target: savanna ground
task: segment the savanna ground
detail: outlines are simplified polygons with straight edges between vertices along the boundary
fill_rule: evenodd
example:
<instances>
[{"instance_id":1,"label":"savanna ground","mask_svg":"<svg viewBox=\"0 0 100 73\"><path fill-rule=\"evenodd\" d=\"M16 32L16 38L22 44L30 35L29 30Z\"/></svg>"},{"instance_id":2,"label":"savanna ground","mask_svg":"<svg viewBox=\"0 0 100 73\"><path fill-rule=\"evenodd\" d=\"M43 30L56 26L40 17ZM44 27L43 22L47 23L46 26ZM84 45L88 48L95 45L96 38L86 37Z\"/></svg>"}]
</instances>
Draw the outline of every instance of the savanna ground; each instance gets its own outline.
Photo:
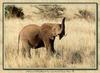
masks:
<instances>
[{"instance_id":1,"label":"savanna ground","mask_svg":"<svg viewBox=\"0 0 100 73\"><path fill-rule=\"evenodd\" d=\"M21 29L25 26L31 24L36 24L40 26L44 23L51 22L61 23L62 18L50 19L45 18L41 18L41 16L36 14L37 13L33 12L38 10L34 7L34 4L22 4L24 5L18 4L14 5L22 8L25 15L24 19L16 18L14 18L4 19L4 68L27 68L31 69L36 68L95 68L96 66L96 17L96 8L95 4L74 4L62 4L61 6L65 8L63 16L67 18L65 24L65 30L67 35L65 36L60 40L59 41L59 37L56 37L56 39L54 43L54 47L56 51L60 53L60 56L48 57L46 55L46 48L39 48L38 51L34 49L31 50L32 58L33 59L25 59L21 56L18 56L17 51L18 47L18 35ZM84 12L88 14L86 15L80 15L79 12L81 10L85 10L89 12L89 14L86 12Z\"/></svg>"}]
</instances>

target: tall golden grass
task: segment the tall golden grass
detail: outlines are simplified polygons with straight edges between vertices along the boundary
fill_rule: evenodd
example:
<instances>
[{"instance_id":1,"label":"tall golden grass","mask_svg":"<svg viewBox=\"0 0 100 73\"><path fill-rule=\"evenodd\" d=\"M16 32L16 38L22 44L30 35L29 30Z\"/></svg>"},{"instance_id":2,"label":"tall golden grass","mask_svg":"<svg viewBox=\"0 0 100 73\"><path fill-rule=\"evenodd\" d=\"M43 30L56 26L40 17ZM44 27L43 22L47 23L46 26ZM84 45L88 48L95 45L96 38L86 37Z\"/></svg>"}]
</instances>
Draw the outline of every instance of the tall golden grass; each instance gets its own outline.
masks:
<instances>
[{"instance_id":1,"label":"tall golden grass","mask_svg":"<svg viewBox=\"0 0 100 73\"><path fill-rule=\"evenodd\" d=\"M17 51L18 47L18 36L21 29L25 26L31 24L36 24L40 26L44 23L47 22L52 22L61 23L61 19L55 20L47 20L38 18L37 16L32 13L32 9L33 11L35 10L32 5L17 5L23 8L26 16L23 20L15 18L5 19L4 22L4 67L7 68L43 68L95 68L96 66L96 25L95 21L87 20L83 18L78 18L73 14L76 14L80 9L84 9L88 10L94 14L95 16L95 6L93 5L75 5L73 6L69 4L70 5L62 5L65 6L67 10L65 13L65 17L67 17L71 20L66 20L65 26L65 30L67 35L65 36L60 40L59 39L57 36L56 39L54 43L55 46L54 47L56 51L60 53L60 55L58 56L50 57L46 56L46 48L40 48L37 50L33 49L31 50L32 58L33 59L23 58L22 56L18 56Z\"/></svg>"}]
</instances>

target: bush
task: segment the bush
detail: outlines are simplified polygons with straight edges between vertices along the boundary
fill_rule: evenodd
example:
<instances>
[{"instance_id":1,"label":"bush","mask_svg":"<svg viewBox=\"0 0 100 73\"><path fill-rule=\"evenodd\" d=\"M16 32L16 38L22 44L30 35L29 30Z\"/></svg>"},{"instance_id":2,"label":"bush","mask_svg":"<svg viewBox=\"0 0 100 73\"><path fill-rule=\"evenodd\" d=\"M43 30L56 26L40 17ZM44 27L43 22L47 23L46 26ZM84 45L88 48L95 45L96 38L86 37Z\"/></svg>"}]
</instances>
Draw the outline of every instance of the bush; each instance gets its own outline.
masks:
<instances>
[{"instance_id":1,"label":"bush","mask_svg":"<svg viewBox=\"0 0 100 73\"><path fill-rule=\"evenodd\" d=\"M39 5L34 7L38 9L38 12L34 12L34 13L39 15L41 18L50 19L54 19L63 17L65 8L60 6L61 5Z\"/></svg>"},{"instance_id":2,"label":"bush","mask_svg":"<svg viewBox=\"0 0 100 73\"><path fill-rule=\"evenodd\" d=\"M79 9L78 14L74 14L80 18L85 18L83 19L89 20L90 19L94 21L95 19L95 15L91 12L85 9L81 10L80 11Z\"/></svg>"},{"instance_id":3,"label":"bush","mask_svg":"<svg viewBox=\"0 0 100 73\"><path fill-rule=\"evenodd\" d=\"M21 8L19 8L14 5L6 5L5 8L5 16L6 18L10 18L15 17L23 19L24 17L23 9Z\"/></svg>"},{"instance_id":4,"label":"bush","mask_svg":"<svg viewBox=\"0 0 100 73\"><path fill-rule=\"evenodd\" d=\"M71 56L71 63L74 64L78 63L82 63L82 53L81 55L80 51L75 51L77 52L73 52Z\"/></svg>"}]
</instances>

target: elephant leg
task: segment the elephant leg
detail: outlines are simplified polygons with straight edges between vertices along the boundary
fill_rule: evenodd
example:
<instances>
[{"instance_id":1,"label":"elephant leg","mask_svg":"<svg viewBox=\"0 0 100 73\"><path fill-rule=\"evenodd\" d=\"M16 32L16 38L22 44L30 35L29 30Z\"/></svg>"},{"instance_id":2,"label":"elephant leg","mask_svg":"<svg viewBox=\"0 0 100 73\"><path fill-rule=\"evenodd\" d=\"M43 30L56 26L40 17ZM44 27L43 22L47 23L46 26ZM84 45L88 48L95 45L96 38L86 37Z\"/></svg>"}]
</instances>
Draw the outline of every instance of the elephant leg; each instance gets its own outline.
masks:
<instances>
[{"instance_id":1,"label":"elephant leg","mask_svg":"<svg viewBox=\"0 0 100 73\"><path fill-rule=\"evenodd\" d=\"M23 48L21 49L22 55L22 56L26 57L26 52L25 48Z\"/></svg>"},{"instance_id":2,"label":"elephant leg","mask_svg":"<svg viewBox=\"0 0 100 73\"><path fill-rule=\"evenodd\" d=\"M50 39L50 43L52 48L51 49L54 55L55 54L58 58L60 55L60 53L58 51L57 53L55 49L54 48L54 42L55 38L54 40Z\"/></svg>"},{"instance_id":3,"label":"elephant leg","mask_svg":"<svg viewBox=\"0 0 100 73\"><path fill-rule=\"evenodd\" d=\"M54 40L50 39L50 43L52 52L55 53L56 52L54 48Z\"/></svg>"},{"instance_id":4,"label":"elephant leg","mask_svg":"<svg viewBox=\"0 0 100 73\"><path fill-rule=\"evenodd\" d=\"M53 46L52 45L51 41L49 40L51 39L45 39L44 42L45 46L47 50L47 55L53 55L55 51Z\"/></svg>"},{"instance_id":5,"label":"elephant leg","mask_svg":"<svg viewBox=\"0 0 100 73\"><path fill-rule=\"evenodd\" d=\"M27 55L30 59L31 57L31 48L27 48L26 51L27 49Z\"/></svg>"},{"instance_id":6,"label":"elephant leg","mask_svg":"<svg viewBox=\"0 0 100 73\"><path fill-rule=\"evenodd\" d=\"M27 41L23 41L23 45L24 49L23 48L24 52L23 53L24 55L29 57L30 59L31 57L31 47Z\"/></svg>"}]
</instances>

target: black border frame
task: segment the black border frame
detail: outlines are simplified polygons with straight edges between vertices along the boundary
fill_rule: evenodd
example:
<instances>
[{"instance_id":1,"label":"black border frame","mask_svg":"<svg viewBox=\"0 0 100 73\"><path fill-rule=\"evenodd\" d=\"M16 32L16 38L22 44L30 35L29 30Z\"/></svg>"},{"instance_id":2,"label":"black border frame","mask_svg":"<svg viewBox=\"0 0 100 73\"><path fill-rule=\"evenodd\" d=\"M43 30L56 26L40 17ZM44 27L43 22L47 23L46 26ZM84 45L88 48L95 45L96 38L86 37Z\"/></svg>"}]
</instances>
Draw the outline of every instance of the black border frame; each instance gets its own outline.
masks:
<instances>
[{"instance_id":1,"label":"black border frame","mask_svg":"<svg viewBox=\"0 0 100 73\"><path fill-rule=\"evenodd\" d=\"M2 64L3 70L98 70L98 3L96 2L3 2L2 7ZM39 69L41 68L37 69L36 68L34 69L19 68L11 68L13 69L9 68L4 68L4 4L96 4L96 68L78 68L72 69L74 68L70 69L72 68L67 69L63 68L64 69L59 69L57 68L58 69L54 68L49 68Z\"/></svg>"}]
</instances>

